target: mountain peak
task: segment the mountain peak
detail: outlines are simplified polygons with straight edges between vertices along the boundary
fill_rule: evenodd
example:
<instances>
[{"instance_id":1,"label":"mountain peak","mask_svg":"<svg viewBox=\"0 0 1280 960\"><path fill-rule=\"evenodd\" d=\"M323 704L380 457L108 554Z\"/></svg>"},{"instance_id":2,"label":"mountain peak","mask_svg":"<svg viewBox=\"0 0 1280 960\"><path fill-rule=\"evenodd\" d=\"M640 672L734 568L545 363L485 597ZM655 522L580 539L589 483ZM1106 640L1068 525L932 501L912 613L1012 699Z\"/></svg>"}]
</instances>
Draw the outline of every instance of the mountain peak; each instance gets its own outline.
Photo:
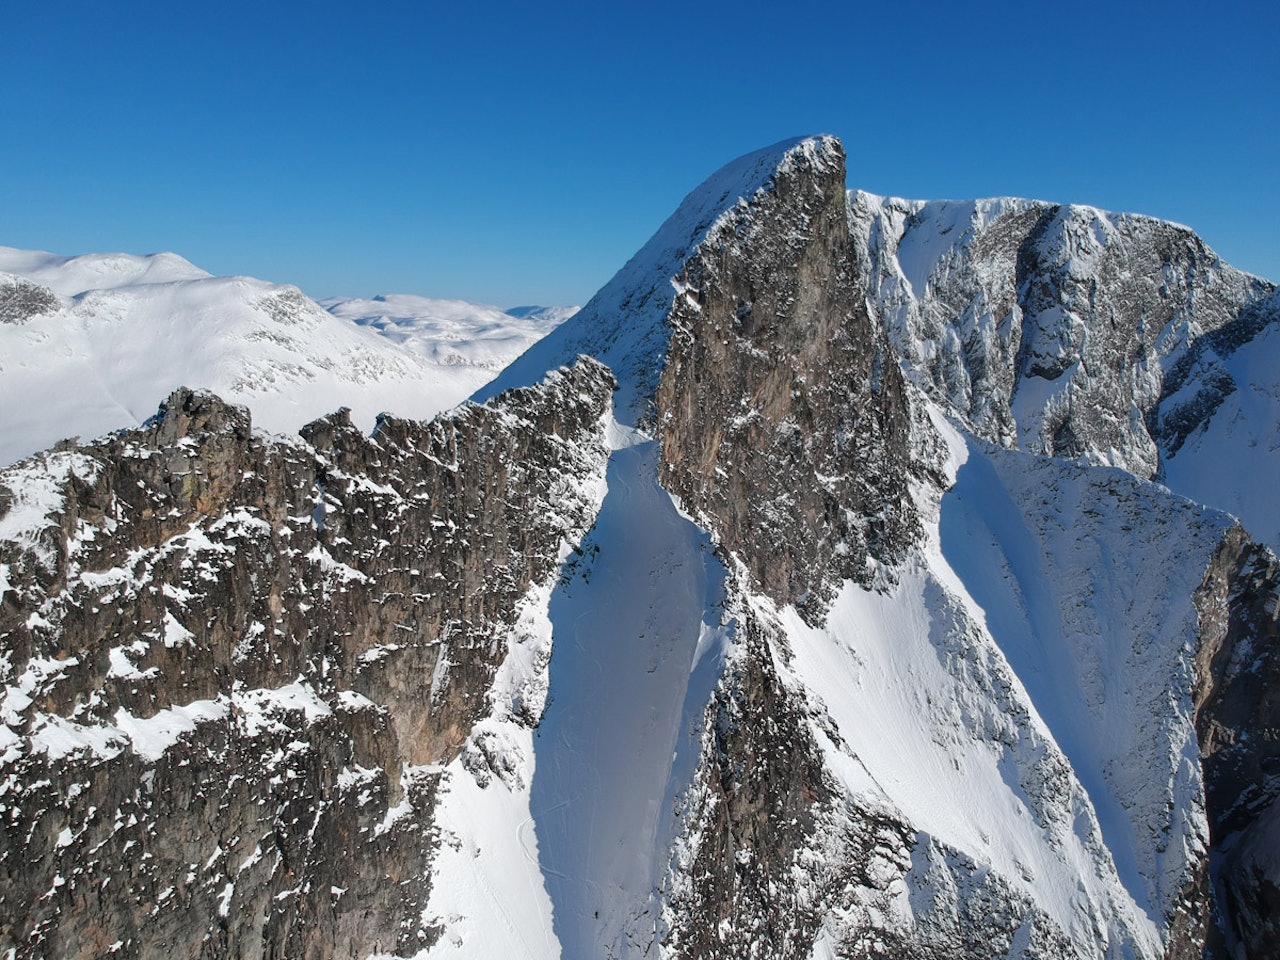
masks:
<instances>
[{"instance_id":1,"label":"mountain peak","mask_svg":"<svg viewBox=\"0 0 1280 960\"><path fill-rule=\"evenodd\" d=\"M535 382L549 369L564 365L583 353L598 357L613 369L621 382L616 410L620 420L633 425L649 416L669 332L664 322L679 291L674 281L695 252L738 213L762 195L776 191L781 184L808 178L825 178L844 187L844 152L838 138L826 134L789 139L744 155L721 167L690 193L648 241L574 317L537 344L473 397L478 400L491 397L505 389Z\"/></svg>"},{"instance_id":2,"label":"mountain peak","mask_svg":"<svg viewBox=\"0 0 1280 960\"><path fill-rule=\"evenodd\" d=\"M93 253L74 256L63 256L41 251L30 251L0 246L0 271L21 275L44 285L63 297L72 298L90 291L109 290L133 286L210 278L210 274L175 253L165 252L143 255L120 253Z\"/></svg>"},{"instance_id":3,"label":"mountain peak","mask_svg":"<svg viewBox=\"0 0 1280 960\"><path fill-rule=\"evenodd\" d=\"M85 943L142 957L172 954L175 943L220 954L588 958L992 957L1039 960L1274 956L1280 895L1280 745L1265 733L1280 726L1280 560L1258 540L1280 541L1268 480L1276 475L1280 307L1270 285L1230 269L1186 229L1145 218L1034 200L904 201L848 190L840 141L823 135L785 141L730 162L702 183L593 300L480 392L493 398L420 423L382 415L370 437L346 410L312 421L290 442L251 433L248 413L199 390L178 390L142 428L34 457L0 473L0 764L7 844L0 844L0 900L16 920L0 933L0 953L62 955ZM187 335L180 358L245 346L244 388L280 383L309 355L317 392L331 407L360 395L351 372L386 393L388 377L331 331L345 317L352 339L435 346L441 369L472 364L522 331L541 336L555 317L402 295L315 304L293 289L235 277L98 289L69 303L44 286L0 273L0 379L23 414L47 400L20 392L23 370L78 384L139 354L145 371L172 366L163 344ZM79 375L49 355L60 334L103 337ZM160 336L138 337L140 296ZM429 377L408 370L405 387L425 394Z\"/></svg>"}]
</instances>

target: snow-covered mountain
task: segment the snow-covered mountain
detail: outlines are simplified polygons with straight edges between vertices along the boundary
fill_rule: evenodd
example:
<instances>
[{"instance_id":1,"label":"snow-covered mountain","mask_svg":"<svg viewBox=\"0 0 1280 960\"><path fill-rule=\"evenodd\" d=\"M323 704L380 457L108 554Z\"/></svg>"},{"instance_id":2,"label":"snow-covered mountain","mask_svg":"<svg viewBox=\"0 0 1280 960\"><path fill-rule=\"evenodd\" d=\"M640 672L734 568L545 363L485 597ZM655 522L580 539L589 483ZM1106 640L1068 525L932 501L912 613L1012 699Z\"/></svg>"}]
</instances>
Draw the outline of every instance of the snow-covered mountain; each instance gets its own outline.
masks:
<instances>
[{"instance_id":1,"label":"snow-covered mountain","mask_svg":"<svg viewBox=\"0 0 1280 960\"><path fill-rule=\"evenodd\" d=\"M1117 471L1090 467L1093 449L1054 451L1080 457L1073 465L988 448L972 412L997 408L1000 388L967 384L949 394L924 357L975 358L958 344L922 344L893 323L894 297L859 303L856 275L875 277L856 194L844 203L842 156L831 141L807 141L777 154L746 158L705 185L580 316L537 345L495 384L505 387L583 351L604 359L622 378L622 411L661 438L661 453L644 482L667 488L727 557L727 592L710 609L730 609L736 642L721 640L720 686L684 713L708 716L700 772L665 787L686 819L649 854L666 900L661 937L695 955L745 955L764 929L775 946L796 936L838 956L857 954L870 934L906 953L973 950L960 919L996 899L1003 907L982 933L983 950L1041 955L1164 954L1205 933L1203 881L1209 837L1197 757L1195 642L1202 615L1194 597L1233 521ZM747 758L766 747L809 758L806 785L822 814L789 838L750 804L736 823L725 781L736 735ZM575 921L594 932L571 956L625 953L596 923L599 876L579 869L577 884L551 879L549 889L577 888L555 915L562 942ZM1033 373L1037 355L1019 353L1018 277L1005 304L950 319L1013 332L1008 364L1022 379L1083 376L1076 360ZM823 890L822 879L866 864L868 836L882 849L881 876L839 891ZM742 685L741 672L781 686L758 731L746 731L742 714L762 692ZM1198 333L1227 326L1232 311L1203 296L1209 307L1163 318ZM1135 286L1177 274L1146 248L1123 266ZM1271 288L1220 265L1237 312ZM624 596L644 589L645 571L668 565L655 556L635 559L635 582L598 588ZM758 791L787 808L797 771ZM887 358L886 333L906 358L907 382ZM780 712L806 718L784 736L770 729ZM1002 399L1014 429L989 439L1020 442L1007 387ZM614 622L614 636L649 636L651 627ZM1127 417L1133 398L1119 390L1105 399ZM693 617L682 632L691 651L699 646ZM663 876L664 850L675 849L677 868ZM810 865L805 884L791 879L798 862ZM972 204L995 222L999 204ZM870 827L901 830L894 845ZM708 916L728 920L709 939ZM1011 202L1014 213L1052 208ZM1033 292L1057 297L1062 280ZM599 633L592 657L613 645ZM648 906L633 894L632 921ZM583 841L549 831L556 845ZM1084 268L1066 256L1063 276Z\"/></svg>"},{"instance_id":2,"label":"snow-covered mountain","mask_svg":"<svg viewBox=\"0 0 1280 960\"><path fill-rule=\"evenodd\" d=\"M309 424L295 440L255 436L245 415L209 395L179 391L144 429L39 456L0 473L1 824L0 945L23 957L110 950L123 955L620 958L1263 958L1275 956L1280 898L1280 571L1261 477L1276 473L1275 295L1270 284L1230 269L1186 229L1141 218L1018 200L918 204L847 192L840 142L817 136L779 144L732 162L699 187L605 288L456 410L425 425L384 417L370 438L339 414ZM406 340L449 336L448 308L388 300L330 306ZM31 281L0 304L15 315L60 295ZM1239 454L1249 472L1212 469L1213 458Z\"/></svg>"},{"instance_id":3,"label":"snow-covered mountain","mask_svg":"<svg viewBox=\"0 0 1280 960\"><path fill-rule=\"evenodd\" d=\"M851 223L875 308L914 378L979 437L1008 446L1123 468L1143 478L1160 477L1176 491L1238 513L1255 534L1280 547L1280 521L1269 494L1228 489L1255 471L1221 471L1221 463L1274 464L1280 386L1261 356L1275 356L1270 343L1278 308L1273 284L1228 266L1187 227L1146 217L1009 198L963 202L906 201L850 191Z\"/></svg>"},{"instance_id":4,"label":"snow-covered mountain","mask_svg":"<svg viewBox=\"0 0 1280 960\"><path fill-rule=\"evenodd\" d=\"M139 424L155 412L157 401L179 386L210 389L229 400L249 406L260 428L288 434L339 405L349 406L357 423L369 430L382 410L423 419L457 404L570 311L551 309L519 319L488 307L394 296L395 316L377 322L363 307L371 301L334 301L331 314L295 288L242 277L214 277L172 253L142 257L120 254L65 257L0 247L0 463L9 463L70 436L92 437Z\"/></svg>"}]
</instances>

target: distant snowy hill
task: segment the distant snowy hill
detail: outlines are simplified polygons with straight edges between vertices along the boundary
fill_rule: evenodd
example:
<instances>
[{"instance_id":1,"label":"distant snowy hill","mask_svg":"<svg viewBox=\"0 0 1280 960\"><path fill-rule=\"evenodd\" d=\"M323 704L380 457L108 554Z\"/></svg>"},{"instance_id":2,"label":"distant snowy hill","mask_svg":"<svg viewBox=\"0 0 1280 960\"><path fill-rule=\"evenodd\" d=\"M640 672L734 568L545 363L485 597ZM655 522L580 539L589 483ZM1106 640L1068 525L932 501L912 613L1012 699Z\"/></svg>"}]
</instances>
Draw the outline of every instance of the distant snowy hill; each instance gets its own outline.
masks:
<instances>
[{"instance_id":1,"label":"distant snowy hill","mask_svg":"<svg viewBox=\"0 0 1280 960\"><path fill-rule=\"evenodd\" d=\"M118 253L92 254L70 257L44 252L0 247L0 270L17 275L44 286L64 298L75 298L86 292L182 281L208 279L211 275L178 255L167 253L139 256Z\"/></svg>"},{"instance_id":2,"label":"distant snowy hill","mask_svg":"<svg viewBox=\"0 0 1280 960\"><path fill-rule=\"evenodd\" d=\"M305 423L342 405L351 408L355 424L368 431L380 411L422 419L455 405L563 317L565 311L546 310L516 317L489 307L397 296L381 301L330 301L331 313L296 288L244 277L214 277L171 252L145 256L99 254L71 257L0 247L0 463L8 463L75 434L86 439L140 423L154 413L157 401L179 385L207 389L250 408L256 427L290 434Z\"/></svg>"},{"instance_id":3,"label":"distant snowy hill","mask_svg":"<svg viewBox=\"0 0 1280 960\"><path fill-rule=\"evenodd\" d=\"M435 364L448 367L466 367L490 372L486 374L476 373L478 386L504 367L531 345L577 311L578 307L553 307L523 306L508 310L456 300L433 299L411 295L382 295L371 299L333 298L320 301L321 305L333 314L373 330Z\"/></svg>"}]
</instances>

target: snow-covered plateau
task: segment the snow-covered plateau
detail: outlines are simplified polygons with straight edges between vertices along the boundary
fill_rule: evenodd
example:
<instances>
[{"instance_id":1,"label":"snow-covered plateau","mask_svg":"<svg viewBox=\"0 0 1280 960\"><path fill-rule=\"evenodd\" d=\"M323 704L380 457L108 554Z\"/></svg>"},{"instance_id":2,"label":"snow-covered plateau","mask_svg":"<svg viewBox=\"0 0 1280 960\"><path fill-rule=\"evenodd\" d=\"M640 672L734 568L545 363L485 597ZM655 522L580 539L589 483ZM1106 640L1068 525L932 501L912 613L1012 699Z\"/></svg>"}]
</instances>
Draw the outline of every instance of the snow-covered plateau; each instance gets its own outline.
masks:
<instances>
[{"instance_id":1,"label":"snow-covered plateau","mask_svg":"<svg viewBox=\"0 0 1280 960\"><path fill-rule=\"evenodd\" d=\"M12 956L490 958L553 960L927 958L1259 960L1280 955L1280 521L1267 481L1280 473L1280 313L1273 285L1227 266L1185 226L1027 199L911 202L848 190L840 141L811 136L756 151L715 172L581 311L508 311L406 297L312 302L293 289L205 275L178 257L63 259L2 251L0 364L51 381L105 369L117 421L62 432L124 432L32 456L0 472L0 947ZM245 410L202 391L174 390L154 419L144 416L175 384L118 380L164 350ZM436 383L401 413L427 422L369 413ZM40 368L36 335L70 345ZM296 428L322 395L341 411ZM283 387L262 399L266 367Z\"/></svg>"}]
</instances>

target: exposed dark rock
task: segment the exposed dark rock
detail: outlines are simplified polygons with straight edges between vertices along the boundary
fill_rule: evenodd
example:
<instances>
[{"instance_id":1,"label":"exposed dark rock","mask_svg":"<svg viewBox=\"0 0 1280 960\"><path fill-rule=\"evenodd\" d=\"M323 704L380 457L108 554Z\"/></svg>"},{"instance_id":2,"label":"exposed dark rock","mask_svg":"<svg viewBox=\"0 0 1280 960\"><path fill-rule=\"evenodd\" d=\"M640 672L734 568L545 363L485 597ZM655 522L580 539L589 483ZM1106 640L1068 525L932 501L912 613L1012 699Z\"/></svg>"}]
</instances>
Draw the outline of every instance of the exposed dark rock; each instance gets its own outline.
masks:
<instances>
[{"instance_id":1,"label":"exposed dark rock","mask_svg":"<svg viewBox=\"0 0 1280 960\"><path fill-rule=\"evenodd\" d=\"M1210 942L1210 957L1274 958L1280 939L1280 560L1237 527L1228 534L1209 568L1196 599L1201 612L1201 638L1197 658L1197 729L1205 778L1205 803L1213 842L1209 876L1218 908L1218 932L1223 942Z\"/></svg>"},{"instance_id":2,"label":"exposed dark rock","mask_svg":"<svg viewBox=\"0 0 1280 960\"><path fill-rule=\"evenodd\" d=\"M689 796L684 840L694 857L676 878L669 896L666 947L673 957L701 960L748 957L758 960L802 960L813 955L819 939L834 956L883 960L910 958L977 960L1012 954L1035 960L1076 960L1078 948L1052 918L991 868L913 827L891 804L846 794L837 784L814 735L815 724L838 743L841 738L822 709L784 679L777 661L787 655L780 634L747 610L735 611L741 641L709 708L703 762Z\"/></svg>"},{"instance_id":3,"label":"exposed dark rock","mask_svg":"<svg viewBox=\"0 0 1280 960\"><path fill-rule=\"evenodd\" d=\"M589 526L606 456L602 424L615 383L601 364L585 360L533 387L425 424L384 418L367 438L340 412L304 429L305 442L264 440L252 434L247 413L208 395L179 389L144 427L100 443L47 454L0 473L7 539L0 546L6 584L0 602L0 678L6 684L4 778L0 783L0 948L21 957L335 957L420 949L439 933L423 919L436 840L432 812L439 773L490 706L487 695L518 603L530 586L556 576L560 547Z\"/></svg>"},{"instance_id":4,"label":"exposed dark rock","mask_svg":"<svg viewBox=\"0 0 1280 960\"><path fill-rule=\"evenodd\" d=\"M807 956L825 904L805 901L792 872L802 868L804 854L816 846L820 810L834 799L819 751L809 735L795 693L786 690L772 665L770 639L749 619L742 623L745 649L722 682L711 705L697 809L690 811L689 822L698 824L699 844L685 887L674 899L670 909L677 921L669 937L679 957L701 960L725 957L789 958Z\"/></svg>"},{"instance_id":5,"label":"exposed dark rock","mask_svg":"<svg viewBox=\"0 0 1280 960\"><path fill-rule=\"evenodd\" d=\"M712 530L720 547L744 561L761 590L781 603L795 602L819 617L834 585L847 578L869 584L877 566L901 560L918 527L906 489L913 468L908 445L910 418L899 369L882 332L870 319L849 230L844 184L844 156L837 141L825 140L810 151L794 150L763 192L728 213L684 266L668 321L672 334L656 395L656 426L662 445L661 482Z\"/></svg>"},{"instance_id":6,"label":"exposed dark rock","mask_svg":"<svg viewBox=\"0 0 1280 960\"><path fill-rule=\"evenodd\" d=\"M59 303L57 296L49 289L20 278L7 277L0 279L0 323L23 324L35 317L56 310Z\"/></svg>"}]
</instances>

